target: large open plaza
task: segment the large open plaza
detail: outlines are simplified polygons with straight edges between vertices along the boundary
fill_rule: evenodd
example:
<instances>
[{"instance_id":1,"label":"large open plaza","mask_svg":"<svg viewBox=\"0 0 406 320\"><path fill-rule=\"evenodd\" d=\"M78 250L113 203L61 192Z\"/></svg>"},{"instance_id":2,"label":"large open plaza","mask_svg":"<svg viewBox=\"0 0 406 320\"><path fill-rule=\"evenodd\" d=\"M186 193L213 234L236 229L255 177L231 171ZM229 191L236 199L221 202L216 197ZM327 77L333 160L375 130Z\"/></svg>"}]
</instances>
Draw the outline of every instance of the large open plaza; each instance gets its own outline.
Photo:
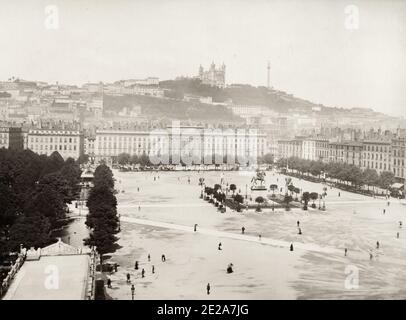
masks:
<instances>
[{"instance_id":1,"label":"large open plaza","mask_svg":"<svg viewBox=\"0 0 406 320\"><path fill-rule=\"evenodd\" d=\"M328 187L325 203L327 210L292 208L289 212L283 209L264 209L260 212L243 210L239 213L228 208L225 213L220 213L216 207L200 198L202 188L199 184L199 178L204 178L207 186L219 183L222 175L226 184L234 183L245 198L246 186L248 199L264 192L250 191L250 183L253 173L228 172L115 172L118 206L122 231L118 234L120 249L111 255L110 262L119 264L118 271L107 276L113 281L106 294L113 299L131 299L131 283L135 286L135 299L207 299L206 285L210 283L210 299L298 299L391 298L400 299L405 297L406 233L402 228L401 222L405 219L406 207L397 200L376 199ZM293 178L293 184L305 191L322 193L323 185ZM286 177L268 170L265 178L267 187L273 183L283 187ZM229 263L233 264L233 273L228 274L226 270ZM125 280L128 273L132 279L130 284ZM298 221L302 234L298 234ZM160 260L164 254L167 261ZM134 269L138 260L138 270ZM142 268L146 274L142 278Z\"/></svg>"}]
</instances>

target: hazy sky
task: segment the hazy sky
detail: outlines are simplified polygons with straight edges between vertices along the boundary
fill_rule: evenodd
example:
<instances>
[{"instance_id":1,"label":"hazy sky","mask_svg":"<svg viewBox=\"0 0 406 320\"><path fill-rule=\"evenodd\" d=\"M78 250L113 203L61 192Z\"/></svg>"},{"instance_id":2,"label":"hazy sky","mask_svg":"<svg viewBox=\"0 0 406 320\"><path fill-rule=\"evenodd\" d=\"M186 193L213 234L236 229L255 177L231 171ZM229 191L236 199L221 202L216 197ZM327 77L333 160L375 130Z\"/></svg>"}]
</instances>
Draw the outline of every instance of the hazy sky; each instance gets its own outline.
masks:
<instances>
[{"instance_id":1,"label":"hazy sky","mask_svg":"<svg viewBox=\"0 0 406 320\"><path fill-rule=\"evenodd\" d=\"M157 76L162 79L170 79L180 75L196 75L200 62L205 68L213 61L227 65L226 83L249 83L255 85L266 85L266 61L271 60L271 86L317 103L341 107L371 107L376 110L396 115L406 115L406 1L375 0L361 1L291 1L253 0L249 1L157 0L52 0L46 1L0 0L0 80L5 80L12 76L33 80L80 84L90 81L114 81L119 79ZM50 21L44 8L49 5L57 5L59 16L59 29L46 29L46 22ZM359 10L358 29L345 28L352 15L344 11L348 5L356 5Z\"/></svg>"}]
</instances>

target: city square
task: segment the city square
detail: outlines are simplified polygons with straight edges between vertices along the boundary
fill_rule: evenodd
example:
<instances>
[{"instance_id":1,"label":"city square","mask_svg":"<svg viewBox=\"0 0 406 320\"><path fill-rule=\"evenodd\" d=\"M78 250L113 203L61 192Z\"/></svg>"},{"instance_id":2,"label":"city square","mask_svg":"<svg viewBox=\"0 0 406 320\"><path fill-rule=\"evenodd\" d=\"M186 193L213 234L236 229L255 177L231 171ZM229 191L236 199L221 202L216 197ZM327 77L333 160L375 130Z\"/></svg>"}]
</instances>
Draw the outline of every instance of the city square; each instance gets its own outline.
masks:
<instances>
[{"instance_id":1,"label":"city square","mask_svg":"<svg viewBox=\"0 0 406 320\"><path fill-rule=\"evenodd\" d=\"M135 299L207 299L206 286L209 282L211 286L210 299L264 299L379 298L400 297L405 294L402 288L404 283L405 257L404 247L406 239L398 223L404 219L405 206L395 199L390 200L389 207L386 198L376 199L328 187L326 199L326 211L310 208L307 212L298 207L289 211L264 209L259 214L253 210L238 213L229 209L221 214L215 207L199 198L201 190L197 179L204 177L207 185L220 182L220 174L224 175L225 183L235 183L245 194L245 184L249 183L251 175L237 172L146 172L126 173L115 170L114 174L118 191L118 210L121 222L121 231L118 242L121 248L112 255L111 260L119 264L118 272L111 275L112 289L107 289L107 294L113 299L131 299L130 287L126 282L126 273L130 274L136 289ZM323 185L293 178L293 183L305 190L321 192ZM285 177L269 170L266 177L266 185L284 181ZM228 263L233 263L235 271L231 274L225 273ZM139 270L134 270L134 262L139 260ZM144 268L146 276L142 279L140 270ZM297 220L303 233L298 235ZM163 253L167 258L166 262L160 261ZM293 253L288 249L292 242L294 247ZM155 274L151 273L152 264L155 268ZM222 245L222 250L218 250L219 241ZM246 233L240 234L243 226ZM381 248L376 249L377 240ZM349 251L345 257L345 247ZM357 276L356 281L350 280Z\"/></svg>"},{"instance_id":2,"label":"city square","mask_svg":"<svg viewBox=\"0 0 406 320\"><path fill-rule=\"evenodd\" d=\"M0 12L3 47L0 51L0 75L0 304L4 300L95 300L115 315L119 309L109 303L131 305L131 316L149 319L181 317L194 318L227 316L256 319L277 314L268 300L402 300L406 298L406 84L406 1L392 0L322 1L318 0L190 1L103 0L40 2L3 0ZM295 310L305 314L303 309L283 306L282 315ZM312 314L326 315L312 307Z\"/></svg>"}]
</instances>

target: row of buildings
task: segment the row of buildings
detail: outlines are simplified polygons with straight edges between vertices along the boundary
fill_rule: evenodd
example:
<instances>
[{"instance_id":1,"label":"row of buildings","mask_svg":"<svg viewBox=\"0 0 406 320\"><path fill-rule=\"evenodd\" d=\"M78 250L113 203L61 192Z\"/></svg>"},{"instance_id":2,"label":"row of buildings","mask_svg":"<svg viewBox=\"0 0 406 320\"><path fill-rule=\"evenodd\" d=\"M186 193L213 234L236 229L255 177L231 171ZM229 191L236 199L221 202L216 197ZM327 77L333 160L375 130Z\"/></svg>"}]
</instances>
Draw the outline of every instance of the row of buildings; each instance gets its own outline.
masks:
<instances>
[{"instance_id":1,"label":"row of buildings","mask_svg":"<svg viewBox=\"0 0 406 320\"><path fill-rule=\"evenodd\" d=\"M266 152L266 136L252 129L229 128L225 129L206 128L201 126L170 126L159 129L98 129L91 135L84 135L82 130L30 129L24 132L21 128L5 127L0 129L1 134L0 147L15 149L29 149L39 154L51 155L55 150L65 159L69 157L76 159L85 153L93 160L97 162L103 160L111 161L116 159L119 154L124 153L140 156L147 155L153 164L176 164L182 161L187 164L240 163L255 163L257 158L263 156Z\"/></svg>"},{"instance_id":2,"label":"row of buildings","mask_svg":"<svg viewBox=\"0 0 406 320\"><path fill-rule=\"evenodd\" d=\"M326 139L322 139L302 137L297 137L293 139L278 141L278 157L283 158L296 157L308 160L321 161L325 163L344 163L357 166L363 169L374 169L379 173L386 171L392 171L397 179L402 182L405 182L406 176L406 138L397 136L389 140L370 140L331 142Z\"/></svg>"}]
</instances>

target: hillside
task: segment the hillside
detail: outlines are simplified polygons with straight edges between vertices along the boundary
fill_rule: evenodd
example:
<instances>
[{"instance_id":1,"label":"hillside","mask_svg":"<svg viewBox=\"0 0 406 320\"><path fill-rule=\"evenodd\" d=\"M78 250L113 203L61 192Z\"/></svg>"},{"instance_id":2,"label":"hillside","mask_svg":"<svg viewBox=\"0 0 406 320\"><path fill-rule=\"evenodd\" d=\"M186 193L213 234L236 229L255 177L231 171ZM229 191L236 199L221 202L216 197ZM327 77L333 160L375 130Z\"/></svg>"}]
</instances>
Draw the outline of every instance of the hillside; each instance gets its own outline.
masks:
<instances>
[{"instance_id":1,"label":"hillside","mask_svg":"<svg viewBox=\"0 0 406 320\"><path fill-rule=\"evenodd\" d=\"M162 81L160 83L160 87L170 90L170 95L178 98L182 98L184 94L191 94L201 96L211 96L214 102L225 102L231 100L234 104L249 105L259 105L266 106L277 112L283 113L291 111L293 109L299 109L303 111L310 111L314 107L318 107L323 108L324 106L314 104L306 100L300 99L281 91L269 90L264 87L254 87L250 85L240 84L235 84L223 89L209 86L201 83L200 79L194 79L184 78L182 79Z\"/></svg>"},{"instance_id":2,"label":"hillside","mask_svg":"<svg viewBox=\"0 0 406 320\"><path fill-rule=\"evenodd\" d=\"M241 123L244 121L239 117L234 115L230 110L225 107L194 102L188 102L166 98L165 99L153 97L136 95L112 96L106 95L104 97L104 107L106 111L115 111L117 112L123 109L124 107L131 108L135 106L141 106L142 115L153 119L172 120L188 120L217 123L233 122L237 123Z\"/></svg>"},{"instance_id":3,"label":"hillside","mask_svg":"<svg viewBox=\"0 0 406 320\"><path fill-rule=\"evenodd\" d=\"M296 97L283 91L268 89L265 87L255 87L245 84L234 84L230 85L226 88L222 89L203 84L199 79L183 78L182 79L170 80L160 82L160 87L170 90L168 95L178 98L182 98L184 94L191 94L201 96L211 96L214 102L224 102L231 101L235 104L248 105L258 105L267 107L271 110L281 113L312 113L312 110L317 110L319 115L344 115L348 113L349 109L333 107L329 107ZM369 110L373 114L377 115L379 113Z\"/></svg>"}]
</instances>

